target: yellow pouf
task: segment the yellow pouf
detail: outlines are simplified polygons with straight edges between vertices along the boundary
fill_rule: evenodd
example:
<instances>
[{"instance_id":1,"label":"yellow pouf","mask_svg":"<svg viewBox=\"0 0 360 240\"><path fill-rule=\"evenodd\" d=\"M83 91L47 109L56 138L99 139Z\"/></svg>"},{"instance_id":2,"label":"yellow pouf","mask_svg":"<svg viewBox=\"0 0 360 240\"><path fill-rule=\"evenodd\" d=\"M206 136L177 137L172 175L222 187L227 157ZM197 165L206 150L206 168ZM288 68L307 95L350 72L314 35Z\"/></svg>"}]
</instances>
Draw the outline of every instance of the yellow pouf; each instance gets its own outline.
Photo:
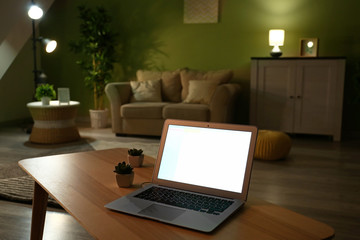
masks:
<instances>
[{"instance_id":1,"label":"yellow pouf","mask_svg":"<svg viewBox=\"0 0 360 240\"><path fill-rule=\"evenodd\" d=\"M291 148L292 143L291 142L291 138L285 133L278 131L263 130L259 130L258 133L257 141L254 158L262 160L275 160L282 159L286 158Z\"/></svg>"}]
</instances>

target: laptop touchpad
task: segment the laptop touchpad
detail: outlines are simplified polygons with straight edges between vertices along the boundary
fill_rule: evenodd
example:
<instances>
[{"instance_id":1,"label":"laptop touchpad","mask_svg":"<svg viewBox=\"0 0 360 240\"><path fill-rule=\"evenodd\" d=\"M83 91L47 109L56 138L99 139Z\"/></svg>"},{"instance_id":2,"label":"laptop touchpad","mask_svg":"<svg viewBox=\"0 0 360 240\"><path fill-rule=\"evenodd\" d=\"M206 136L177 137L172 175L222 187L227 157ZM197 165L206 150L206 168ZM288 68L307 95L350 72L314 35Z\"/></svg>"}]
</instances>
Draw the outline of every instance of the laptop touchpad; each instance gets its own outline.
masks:
<instances>
[{"instance_id":1,"label":"laptop touchpad","mask_svg":"<svg viewBox=\"0 0 360 240\"><path fill-rule=\"evenodd\" d=\"M174 208L156 204L153 204L148 207L140 211L139 214L145 215L154 218L162 219L164 220L171 221L185 212L187 211L183 210L177 209Z\"/></svg>"}]
</instances>

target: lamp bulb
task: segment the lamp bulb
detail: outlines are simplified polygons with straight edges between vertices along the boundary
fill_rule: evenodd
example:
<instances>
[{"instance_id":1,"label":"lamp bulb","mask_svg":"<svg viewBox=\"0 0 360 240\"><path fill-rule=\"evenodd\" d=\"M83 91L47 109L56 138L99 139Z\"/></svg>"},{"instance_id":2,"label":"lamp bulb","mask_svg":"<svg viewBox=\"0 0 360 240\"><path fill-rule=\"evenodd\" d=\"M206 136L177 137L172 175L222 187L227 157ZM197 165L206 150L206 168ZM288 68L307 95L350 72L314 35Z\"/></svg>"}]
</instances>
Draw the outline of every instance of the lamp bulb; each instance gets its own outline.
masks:
<instances>
[{"instance_id":1,"label":"lamp bulb","mask_svg":"<svg viewBox=\"0 0 360 240\"><path fill-rule=\"evenodd\" d=\"M29 10L28 12L28 16L32 19L36 20L41 18L43 15L43 10L39 7L36 5L32 5Z\"/></svg>"},{"instance_id":2,"label":"lamp bulb","mask_svg":"<svg viewBox=\"0 0 360 240\"><path fill-rule=\"evenodd\" d=\"M47 44L46 42L46 47L45 49L47 53L51 53L52 52L56 49L57 45L57 42L54 40L50 40Z\"/></svg>"}]
</instances>

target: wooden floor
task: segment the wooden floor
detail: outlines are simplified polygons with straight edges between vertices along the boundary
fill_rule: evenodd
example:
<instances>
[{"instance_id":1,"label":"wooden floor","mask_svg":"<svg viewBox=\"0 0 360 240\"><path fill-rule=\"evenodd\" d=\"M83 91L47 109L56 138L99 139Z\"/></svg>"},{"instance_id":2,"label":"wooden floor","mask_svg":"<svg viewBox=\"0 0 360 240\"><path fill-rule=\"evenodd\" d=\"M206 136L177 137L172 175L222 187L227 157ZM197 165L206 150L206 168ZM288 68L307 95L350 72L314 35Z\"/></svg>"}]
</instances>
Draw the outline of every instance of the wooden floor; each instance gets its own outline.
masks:
<instances>
[{"instance_id":1,"label":"wooden floor","mask_svg":"<svg viewBox=\"0 0 360 240\"><path fill-rule=\"evenodd\" d=\"M255 161L249 193L249 198L259 198L290 209L328 224L334 228L336 232L335 239L360 239L360 141L346 140L339 143L333 142L328 138L303 136L292 136L293 146L289 156L286 160L269 162L263 161ZM22 204L0 201L0 240L29 239L31 216L31 206ZM50 209L47 214L44 235L44 239L65 239L70 240L77 239L94 239L69 215L61 211ZM81 135L106 140L114 137L110 129L95 130L87 128L81 128ZM15 149L1 149L1 151L10 151Z\"/></svg>"}]
</instances>

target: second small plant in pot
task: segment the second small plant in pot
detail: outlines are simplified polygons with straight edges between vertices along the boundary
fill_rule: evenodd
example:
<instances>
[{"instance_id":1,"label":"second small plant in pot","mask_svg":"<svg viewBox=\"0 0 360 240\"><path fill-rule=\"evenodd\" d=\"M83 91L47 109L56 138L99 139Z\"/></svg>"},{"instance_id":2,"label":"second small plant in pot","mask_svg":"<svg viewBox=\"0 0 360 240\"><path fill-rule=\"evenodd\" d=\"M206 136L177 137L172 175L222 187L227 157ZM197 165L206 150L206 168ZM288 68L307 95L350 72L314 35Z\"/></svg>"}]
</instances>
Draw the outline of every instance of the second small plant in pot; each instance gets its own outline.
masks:
<instances>
[{"instance_id":1,"label":"second small plant in pot","mask_svg":"<svg viewBox=\"0 0 360 240\"><path fill-rule=\"evenodd\" d=\"M133 149L128 149L128 158L129 164L133 167L141 167L143 163L144 157L143 150L141 149L131 148Z\"/></svg>"},{"instance_id":2,"label":"second small plant in pot","mask_svg":"<svg viewBox=\"0 0 360 240\"><path fill-rule=\"evenodd\" d=\"M133 167L123 161L122 163L117 163L119 164L115 166L115 170L114 171L116 174L116 180L119 187L129 187L132 185L134 177Z\"/></svg>"},{"instance_id":3,"label":"second small plant in pot","mask_svg":"<svg viewBox=\"0 0 360 240\"><path fill-rule=\"evenodd\" d=\"M45 105L49 105L51 99L55 99L56 95L56 93L54 89L53 90L53 85L47 84L41 84L36 88L35 97L37 100L42 101L42 104Z\"/></svg>"}]
</instances>

